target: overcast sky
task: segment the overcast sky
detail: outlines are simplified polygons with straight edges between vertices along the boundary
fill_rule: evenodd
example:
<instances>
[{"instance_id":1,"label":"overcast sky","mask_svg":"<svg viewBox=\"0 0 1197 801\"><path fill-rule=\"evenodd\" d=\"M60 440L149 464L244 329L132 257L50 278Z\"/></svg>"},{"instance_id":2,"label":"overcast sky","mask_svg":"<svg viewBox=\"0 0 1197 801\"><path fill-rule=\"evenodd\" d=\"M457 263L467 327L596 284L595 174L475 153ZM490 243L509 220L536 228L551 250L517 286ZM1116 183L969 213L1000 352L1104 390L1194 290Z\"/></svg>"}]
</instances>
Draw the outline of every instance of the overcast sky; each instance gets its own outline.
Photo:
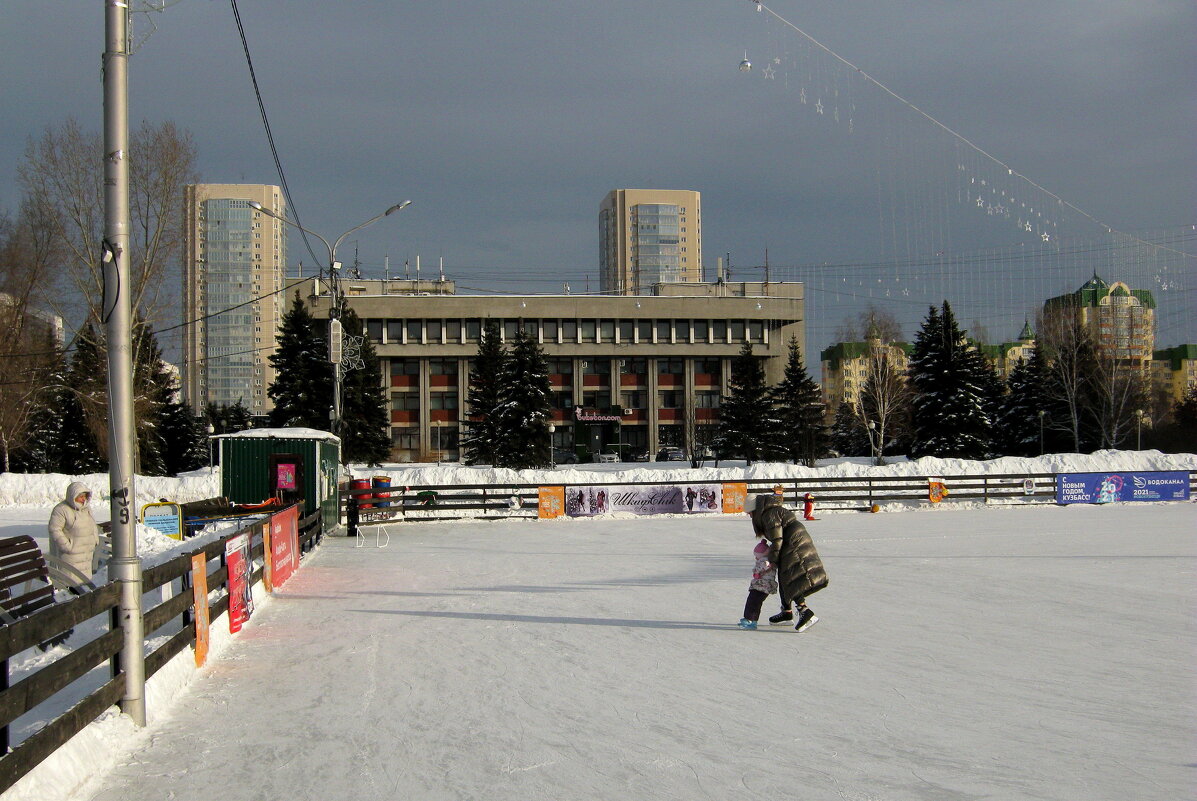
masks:
<instances>
[{"instance_id":1,"label":"overcast sky","mask_svg":"<svg viewBox=\"0 0 1197 801\"><path fill-rule=\"evenodd\" d=\"M959 222L963 178L996 178L1005 172L880 92L748 0L640 0L485 2L239 0L240 13L294 203L305 224L330 239L404 198L414 205L359 234L338 255L351 263L355 242L366 275L380 275L388 253L393 273L421 253L426 273L443 256L447 272L463 286L518 291L597 290L598 205L609 189L653 187L701 191L705 263L729 252L741 278L759 278L766 251L784 279L787 267L895 260L936 252L1028 247L1029 236L1011 220ZM774 1L768 7L996 159L1101 222L1123 231L1177 230L1196 222L1197 6L1190 0L1097 0L887 3ZM278 184L229 1L184 0L157 14L136 16L138 38L157 26L130 61L130 120L174 120L194 133L203 181ZM98 131L102 122L100 59L104 41L102 0L7 0L2 7L5 45L0 51L0 207L13 211L17 203L16 169L28 138L71 116ZM810 346L823 348L850 303L885 299L888 289L832 293L812 280ZM1154 291L1179 280L1185 293L1168 301L1181 312L1161 346L1195 340L1193 259L1182 260ZM1013 291L981 305L1004 306L1001 315L973 312L1001 340L1030 303ZM910 335L927 305L918 293L896 308ZM976 275L966 268L939 288L963 294ZM1068 267L1051 291L1075 288L1087 277ZM1034 200L1041 191L1007 178L1002 190ZM313 266L299 239L291 238L291 262ZM899 285L926 277L896 267L889 272ZM1081 223L1070 234L1095 235L1084 217L1057 206ZM747 73L736 68L746 54L754 67Z\"/></svg>"}]
</instances>

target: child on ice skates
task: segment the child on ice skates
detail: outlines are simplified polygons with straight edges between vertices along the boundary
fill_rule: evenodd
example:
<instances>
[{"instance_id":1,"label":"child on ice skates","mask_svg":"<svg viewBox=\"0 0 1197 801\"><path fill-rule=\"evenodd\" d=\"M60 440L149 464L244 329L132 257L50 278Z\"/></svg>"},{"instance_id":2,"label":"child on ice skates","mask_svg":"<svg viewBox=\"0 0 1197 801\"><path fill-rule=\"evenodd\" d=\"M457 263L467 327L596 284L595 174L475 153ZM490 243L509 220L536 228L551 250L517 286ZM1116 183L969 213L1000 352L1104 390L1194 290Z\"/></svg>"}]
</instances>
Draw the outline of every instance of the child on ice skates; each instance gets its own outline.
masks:
<instances>
[{"instance_id":1,"label":"child on ice skates","mask_svg":"<svg viewBox=\"0 0 1197 801\"><path fill-rule=\"evenodd\" d=\"M740 628L748 630L756 629L763 603L768 596L778 591L777 572L776 566L771 563L768 558L770 547L767 538L760 537L753 551L755 559L752 579L742 618L738 624Z\"/></svg>"}]
</instances>

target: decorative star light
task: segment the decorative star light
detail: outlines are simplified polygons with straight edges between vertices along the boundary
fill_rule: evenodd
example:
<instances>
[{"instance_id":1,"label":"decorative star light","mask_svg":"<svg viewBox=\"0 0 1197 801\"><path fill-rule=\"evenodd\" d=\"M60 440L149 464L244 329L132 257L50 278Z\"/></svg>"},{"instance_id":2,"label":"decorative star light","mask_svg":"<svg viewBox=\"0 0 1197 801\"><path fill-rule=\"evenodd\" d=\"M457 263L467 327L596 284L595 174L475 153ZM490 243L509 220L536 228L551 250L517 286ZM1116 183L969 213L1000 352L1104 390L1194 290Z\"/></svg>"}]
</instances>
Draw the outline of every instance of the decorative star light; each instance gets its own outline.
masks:
<instances>
[{"instance_id":1,"label":"decorative star light","mask_svg":"<svg viewBox=\"0 0 1197 801\"><path fill-rule=\"evenodd\" d=\"M815 107L819 114L823 114L823 105L820 97L817 101Z\"/></svg>"},{"instance_id":2,"label":"decorative star light","mask_svg":"<svg viewBox=\"0 0 1197 801\"><path fill-rule=\"evenodd\" d=\"M1042 241L1047 242L1049 242L1051 237L1049 236L1051 235L1046 232L1042 232L1041 237Z\"/></svg>"},{"instance_id":3,"label":"decorative star light","mask_svg":"<svg viewBox=\"0 0 1197 801\"><path fill-rule=\"evenodd\" d=\"M799 99L802 104L806 104L807 100L806 96L805 87L801 87L800 90Z\"/></svg>"},{"instance_id":4,"label":"decorative star light","mask_svg":"<svg viewBox=\"0 0 1197 801\"><path fill-rule=\"evenodd\" d=\"M774 74L775 72L773 66L769 65L762 71L762 75L767 79L774 79Z\"/></svg>"},{"instance_id":5,"label":"decorative star light","mask_svg":"<svg viewBox=\"0 0 1197 801\"><path fill-rule=\"evenodd\" d=\"M1026 232L1028 232L1032 231L1032 227L1030 222L1028 221L1025 225L1024 227Z\"/></svg>"},{"instance_id":6,"label":"decorative star light","mask_svg":"<svg viewBox=\"0 0 1197 801\"><path fill-rule=\"evenodd\" d=\"M779 65L783 62L781 60L778 56L773 59L773 64Z\"/></svg>"},{"instance_id":7,"label":"decorative star light","mask_svg":"<svg viewBox=\"0 0 1197 801\"><path fill-rule=\"evenodd\" d=\"M979 207L984 207L984 202L983 198L979 197L978 197L976 201L976 206Z\"/></svg>"}]
</instances>

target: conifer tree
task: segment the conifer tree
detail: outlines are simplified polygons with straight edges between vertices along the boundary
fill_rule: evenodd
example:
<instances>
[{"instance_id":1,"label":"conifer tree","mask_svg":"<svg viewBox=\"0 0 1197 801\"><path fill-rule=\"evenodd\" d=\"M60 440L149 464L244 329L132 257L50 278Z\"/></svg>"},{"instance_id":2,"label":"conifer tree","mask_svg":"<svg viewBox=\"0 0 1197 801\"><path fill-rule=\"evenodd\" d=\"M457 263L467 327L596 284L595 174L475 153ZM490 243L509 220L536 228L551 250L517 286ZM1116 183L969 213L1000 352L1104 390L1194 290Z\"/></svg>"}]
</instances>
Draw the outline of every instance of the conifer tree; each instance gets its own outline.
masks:
<instances>
[{"instance_id":1,"label":"conifer tree","mask_svg":"<svg viewBox=\"0 0 1197 801\"><path fill-rule=\"evenodd\" d=\"M958 326L949 304L945 300L941 313L932 308L916 338L909 366L909 376L915 395L912 410L913 437L910 455L983 459L991 454L992 422L987 412L986 389L989 385L983 357L967 344L963 333Z\"/></svg>"},{"instance_id":2,"label":"conifer tree","mask_svg":"<svg viewBox=\"0 0 1197 801\"><path fill-rule=\"evenodd\" d=\"M494 464L515 469L543 468L551 465L551 447L548 427L552 409L551 388L546 360L538 342L521 327L513 341L502 377L499 403L494 413L499 447Z\"/></svg>"},{"instance_id":3,"label":"conifer tree","mask_svg":"<svg viewBox=\"0 0 1197 801\"><path fill-rule=\"evenodd\" d=\"M841 456L852 457L867 456L871 455L871 450L865 429L863 419L850 402L841 402L837 408L832 431L832 445Z\"/></svg>"},{"instance_id":4,"label":"conifer tree","mask_svg":"<svg viewBox=\"0 0 1197 801\"><path fill-rule=\"evenodd\" d=\"M500 403L502 382L506 367L507 354L501 341L498 325L493 321L488 321L481 334L477 352L469 377L469 394L467 400L468 418L466 424L468 429L462 443L466 464L496 464L500 439L497 426L498 420L495 413Z\"/></svg>"},{"instance_id":5,"label":"conifer tree","mask_svg":"<svg viewBox=\"0 0 1197 801\"><path fill-rule=\"evenodd\" d=\"M343 305L341 316L345 336L362 337L362 344L360 350L361 368L348 370L343 375L343 386L341 432L343 461L377 465L388 459L390 452L389 419L387 397L382 385L381 369L374 344L364 334L362 322L352 308Z\"/></svg>"},{"instance_id":6,"label":"conifer tree","mask_svg":"<svg viewBox=\"0 0 1197 801\"><path fill-rule=\"evenodd\" d=\"M1046 417L1048 402L1044 394L1045 362L1042 349L1037 346L1032 352L1031 358L1016 364L1007 380L1007 392L1001 400L995 426L995 440L997 448L1002 455L1023 456L1039 456L1041 447L1041 428L1045 421L1040 418L1040 411ZM1046 441L1042 445L1046 451Z\"/></svg>"},{"instance_id":7,"label":"conifer tree","mask_svg":"<svg viewBox=\"0 0 1197 801\"><path fill-rule=\"evenodd\" d=\"M47 378L47 384L43 392L37 394L34 399L36 407L30 411L29 426L29 435L24 445L13 454L12 468L15 472L38 473L65 472L61 469L62 457L62 442L65 423L66 405L74 394L67 385L68 369L64 355L58 355L56 368Z\"/></svg>"},{"instance_id":8,"label":"conifer tree","mask_svg":"<svg viewBox=\"0 0 1197 801\"><path fill-rule=\"evenodd\" d=\"M296 293L292 306L283 316L279 332L277 350L267 358L275 370L275 379L266 392L275 404L269 418L272 427L306 427L324 431L329 429L333 395L333 370L328 358L327 332L325 322L315 320Z\"/></svg>"},{"instance_id":9,"label":"conifer tree","mask_svg":"<svg viewBox=\"0 0 1197 801\"><path fill-rule=\"evenodd\" d=\"M775 437L779 453L797 464L800 459L805 466L814 467L817 459L826 455L829 445L828 431L823 421L825 410L819 387L807 373L796 336L791 338L789 344L789 354L782 381L771 392L771 398L775 411L777 422Z\"/></svg>"},{"instance_id":10,"label":"conifer tree","mask_svg":"<svg viewBox=\"0 0 1197 801\"><path fill-rule=\"evenodd\" d=\"M253 417L251 411L244 405L243 401L239 400L234 404L230 405L208 403L203 414L205 424L212 424L215 434L236 433L253 427Z\"/></svg>"},{"instance_id":11,"label":"conifer tree","mask_svg":"<svg viewBox=\"0 0 1197 801\"><path fill-rule=\"evenodd\" d=\"M719 432L716 438L716 451L723 459L742 455L750 466L753 461L766 457L771 451L769 434L776 429L776 418L768 401L769 393L762 364L753 354L752 343L745 342L739 353L732 361L728 395L721 398Z\"/></svg>"}]
</instances>

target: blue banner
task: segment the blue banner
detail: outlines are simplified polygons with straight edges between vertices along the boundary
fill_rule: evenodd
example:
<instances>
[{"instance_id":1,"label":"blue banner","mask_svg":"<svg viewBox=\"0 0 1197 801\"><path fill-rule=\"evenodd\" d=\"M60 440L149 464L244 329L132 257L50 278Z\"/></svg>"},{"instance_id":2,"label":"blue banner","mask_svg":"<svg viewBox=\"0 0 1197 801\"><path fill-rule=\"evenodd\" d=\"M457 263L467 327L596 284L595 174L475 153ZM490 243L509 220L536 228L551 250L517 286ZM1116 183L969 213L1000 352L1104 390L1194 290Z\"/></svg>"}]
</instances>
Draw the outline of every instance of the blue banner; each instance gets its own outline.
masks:
<instances>
[{"instance_id":1,"label":"blue banner","mask_svg":"<svg viewBox=\"0 0 1197 801\"><path fill-rule=\"evenodd\" d=\"M1188 472L1178 471L1174 472L1117 472L1062 474L1057 475L1057 504L1126 502L1131 501L1187 501L1190 496Z\"/></svg>"}]
</instances>

